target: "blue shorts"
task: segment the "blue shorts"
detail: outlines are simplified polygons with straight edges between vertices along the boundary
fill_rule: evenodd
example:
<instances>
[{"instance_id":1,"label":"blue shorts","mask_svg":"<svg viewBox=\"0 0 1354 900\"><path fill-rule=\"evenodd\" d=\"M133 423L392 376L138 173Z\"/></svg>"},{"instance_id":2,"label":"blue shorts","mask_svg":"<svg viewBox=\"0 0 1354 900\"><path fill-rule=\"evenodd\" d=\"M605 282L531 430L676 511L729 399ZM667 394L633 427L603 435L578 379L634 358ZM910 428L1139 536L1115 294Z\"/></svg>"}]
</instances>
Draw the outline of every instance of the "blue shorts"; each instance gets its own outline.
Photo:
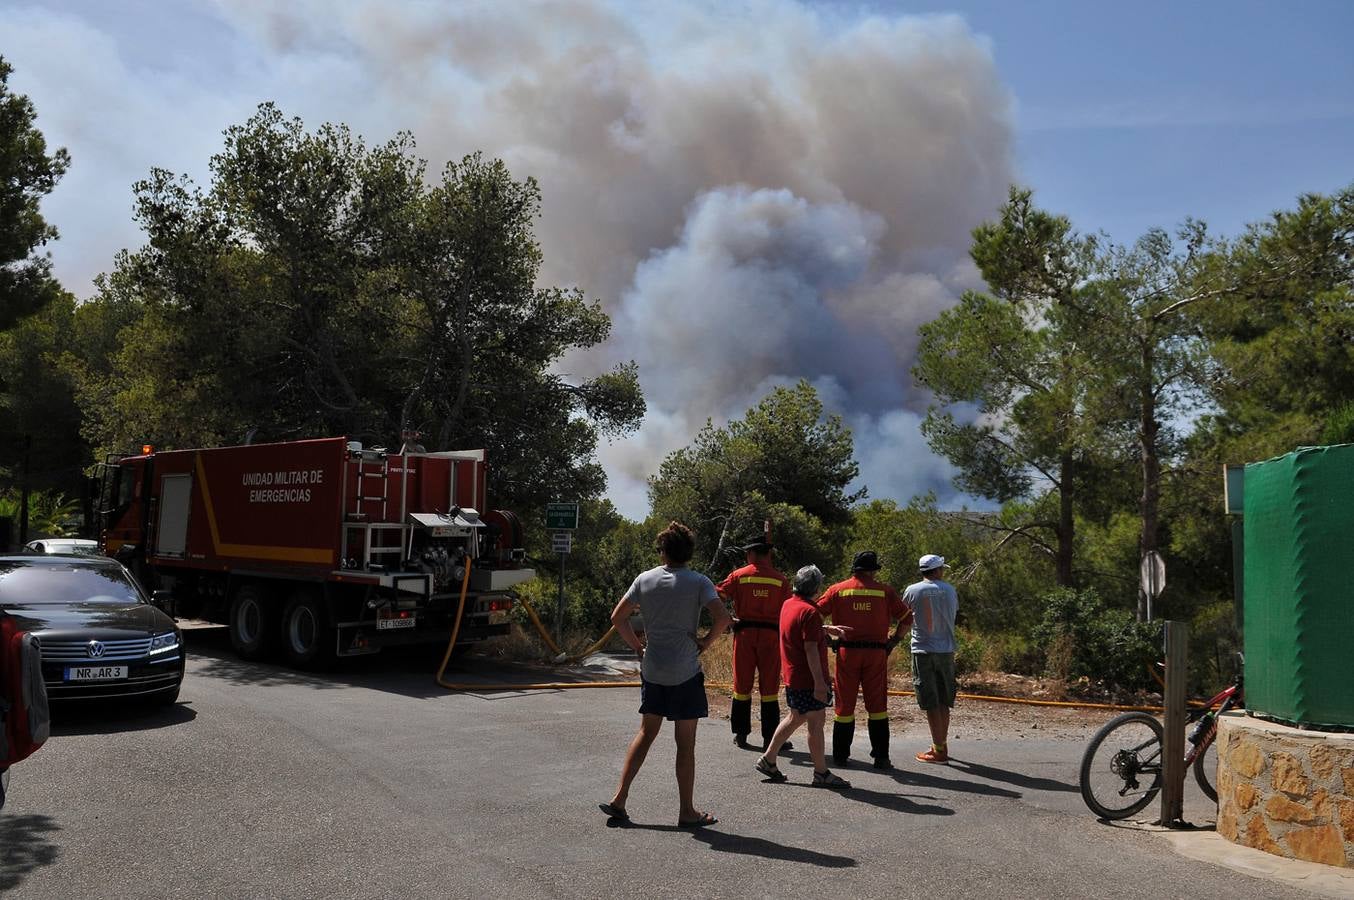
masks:
<instances>
[{"instance_id":1,"label":"blue shorts","mask_svg":"<svg viewBox=\"0 0 1354 900\"><path fill-rule=\"evenodd\" d=\"M639 711L642 715L660 715L670 721L697 719L708 717L709 711L703 672L678 685L662 685L641 679L641 705Z\"/></svg>"},{"instance_id":2,"label":"blue shorts","mask_svg":"<svg viewBox=\"0 0 1354 900\"><path fill-rule=\"evenodd\" d=\"M827 702L820 702L815 698L813 689L798 689L786 688L786 698L787 706L796 713L805 714L815 711L825 709L832 705L833 699L831 686L827 692Z\"/></svg>"}]
</instances>

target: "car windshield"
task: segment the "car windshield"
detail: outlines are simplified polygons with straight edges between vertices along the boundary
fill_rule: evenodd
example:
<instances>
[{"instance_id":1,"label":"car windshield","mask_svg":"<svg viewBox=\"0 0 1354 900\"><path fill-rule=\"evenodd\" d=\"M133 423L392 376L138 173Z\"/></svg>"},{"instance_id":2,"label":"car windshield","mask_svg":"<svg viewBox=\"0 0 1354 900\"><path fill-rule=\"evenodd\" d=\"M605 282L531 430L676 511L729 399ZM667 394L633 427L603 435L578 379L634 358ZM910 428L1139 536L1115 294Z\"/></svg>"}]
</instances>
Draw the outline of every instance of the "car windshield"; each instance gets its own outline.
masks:
<instances>
[{"instance_id":1,"label":"car windshield","mask_svg":"<svg viewBox=\"0 0 1354 900\"><path fill-rule=\"evenodd\" d=\"M120 569L106 566L92 567L57 565L30 565L0 562L0 605L128 604L142 602L139 592Z\"/></svg>"}]
</instances>

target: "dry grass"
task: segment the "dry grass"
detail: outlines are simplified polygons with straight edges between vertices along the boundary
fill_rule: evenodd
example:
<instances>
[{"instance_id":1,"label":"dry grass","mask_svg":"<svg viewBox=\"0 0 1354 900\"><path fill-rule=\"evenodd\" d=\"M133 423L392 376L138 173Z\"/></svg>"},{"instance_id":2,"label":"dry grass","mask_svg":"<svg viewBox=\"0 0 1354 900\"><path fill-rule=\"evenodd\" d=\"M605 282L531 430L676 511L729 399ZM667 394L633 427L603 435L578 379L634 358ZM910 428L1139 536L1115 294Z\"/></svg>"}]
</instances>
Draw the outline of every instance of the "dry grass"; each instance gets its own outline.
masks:
<instances>
[{"instance_id":1,"label":"dry grass","mask_svg":"<svg viewBox=\"0 0 1354 900\"><path fill-rule=\"evenodd\" d=\"M1064 700L1076 697L1102 699L1085 685L1077 685L1074 690L1066 679L1022 676L995 671L981 671L959 677L960 690L969 693L1042 700ZM532 626L515 623L508 635L485 641L476 648L476 654L499 660L528 663L552 662L554 655ZM732 684L733 635L727 634L720 637L701 657L702 667L712 695L730 695L731 688L712 686ZM889 654L889 689L911 691L912 681L909 656L904 646ZM566 634L562 647L570 654L576 654L590 647L596 640L597 635L576 631ZM615 636L604 649L614 652L624 652L625 648L619 638ZM829 678L835 671L835 653L829 653Z\"/></svg>"},{"instance_id":2,"label":"dry grass","mask_svg":"<svg viewBox=\"0 0 1354 900\"><path fill-rule=\"evenodd\" d=\"M514 622L508 635L487 639L476 648L477 655L513 662L535 662L552 660L555 654L541 638L534 626ZM580 653L592 646L599 636L579 631L566 631L560 648L570 655ZM619 637L614 637L604 649L615 650L624 649Z\"/></svg>"},{"instance_id":3,"label":"dry grass","mask_svg":"<svg viewBox=\"0 0 1354 900\"><path fill-rule=\"evenodd\" d=\"M509 635L490 639L480 644L476 651L478 655L512 662L535 662L551 660L554 655L532 625L513 624ZM726 683L732 681L732 636L726 633L700 657L707 682ZM561 647L569 654L576 654L591 647L599 636L579 631L567 632ZM624 644L619 637L613 637L603 649L613 652L625 652Z\"/></svg>"},{"instance_id":4,"label":"dry grass","mask_svg":"<svg viewBox=\"0 0 1354 900\"><path fill-rule=\"evenodd\" d=\"M1107 718L1103 711L1016 706L962 701L955 708L951 735L958 741L1030 735L1086 737ZM1064 699L1076 693L1075 686L1054 678L1034 678L997 672L979 672L960 677L960 690L967 693L1037 699ZM553 655L529 624L524 629L516 623L509 635L482 643L476 652L493 658L525 663L548 663ZM891 696L888 701L889 716L900 741L917 740L919 749L925 746L926 721L912 697ZM732 683L732 635L724 635L702 655L702 665L708 685ZM889 656L889 688L911 690L910 658L904 647ZM708 691L711 715L716 720L727 720L732 690L712 687ZM566 634L565 645L570 652L578 652L590 646L598 635L579 633ZM618 637L607 648L613 651L624 650ZM829 653L829 671L835 670L835 654ZM864 703L857 703L857 716L864 717Z\"/></svg>"},{"instance_id":5,"label":"dry grass","mask_svg":"<svg viewBox=\"0 0 1354 900\"><path fill-rule=\"evenodd\" d=\"M733 678L732 667L733 654L732 639L731 634L725 634L707 649L701 658L701 665L707 682L731 683Z\"/></svg>"},{"instance_id":6,"label":"dry grass","mask_svg":"<svg viewBox=\"0 0 1354 900\"><path fill-rule=\"evenodd\" d=\"M1049 647L1047 654L1047 670L1051 676L1064 682L1068 681L1072 670L1077 648L1075 638L1069 634L1061 634L1054 638Z\"/></svg>"}]
</instances>

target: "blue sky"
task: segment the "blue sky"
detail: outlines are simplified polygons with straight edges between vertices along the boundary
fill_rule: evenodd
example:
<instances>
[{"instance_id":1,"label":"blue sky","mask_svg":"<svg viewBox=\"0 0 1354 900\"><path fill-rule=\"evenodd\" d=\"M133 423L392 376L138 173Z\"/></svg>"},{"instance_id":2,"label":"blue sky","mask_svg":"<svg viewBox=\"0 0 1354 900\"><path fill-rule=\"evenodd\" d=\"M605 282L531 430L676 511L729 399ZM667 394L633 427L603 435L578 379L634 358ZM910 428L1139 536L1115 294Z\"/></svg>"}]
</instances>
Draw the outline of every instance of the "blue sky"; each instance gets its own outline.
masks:
<instances>
[{"instance_id":1,"label":"blue sky","mask_svg":"<svg viewBox=\"0 0 1354 900\"><path fill-rule=\"evenodd\" d=\"M1188 215L1206 220L1214 231L1231 234L1276 209L1290 207L1301 192L1330 192L1354 181L1354 3L1329 0L1290 3L1205 0L1201 2L1072 2L1068 0L992 0L988 2L871 4L875 11L959 12L976 32L989 38L999 74L1016 98L1016 148L1018 172L1044 207L1068 214L1081 230L1105 230L1120 243L1130 241L1152 226L1171 227ZM827 4L843 11L856 6Z\"/></svg>"},{"instance_id":2,"label":"blue sky","mask_svg":"<svg viewBox=\"0 0 1354 900\"><path fill-rule=\"evenodd\" d=\"M73 167L43 207L62 235L52 249L58 278L82 298L119 249L139 246L129 187L156 165L207 182L207 160L221 148L221 132L269 99L306 122L344 121L373 142L410 128L432 166L480 148L539 180L546 195L539 229L547 283L579 285L606 305L616 325L606 346L563 362L563 371L583 377L637 359L651 412L639 433L600 448L613 500L631 517L645 514L645 478L706 421L739 416L773 387L807 377L855 431L863 478L873 497L907 498L931 489L947 507L967 502L951 488L949 464L930 453L918 429L930 398L909 378L917 328L978 283L966 255L969 230L996 212L1010 178L1035 189L1038 204L1123 243L1192 215L1226 236L1311 192L1330 192L1354 182L1354 2L1123 3L1032 0L884 3L682 0L459 0L179 0L0 0L0 51L16 68L10 86L32 97L49 141L70 148ZM675 302L685 304L685 335L651 328Z\"/></svg>"}]
</instances>

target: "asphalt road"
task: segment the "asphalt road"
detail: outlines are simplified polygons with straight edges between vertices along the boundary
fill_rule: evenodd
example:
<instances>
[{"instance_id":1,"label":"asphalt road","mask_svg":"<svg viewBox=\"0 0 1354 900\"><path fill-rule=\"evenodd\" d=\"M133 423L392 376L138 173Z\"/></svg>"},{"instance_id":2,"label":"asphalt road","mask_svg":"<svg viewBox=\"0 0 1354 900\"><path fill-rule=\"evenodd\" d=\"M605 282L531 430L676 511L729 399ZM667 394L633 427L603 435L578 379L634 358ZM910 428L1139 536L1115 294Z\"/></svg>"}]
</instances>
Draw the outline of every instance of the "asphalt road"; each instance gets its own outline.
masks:
<instances>
[{"instance_id":1,"label":"asphalt road","mask_svg":"<svg viewBox=\"0 0 1354 900\"><path fill-rule=\"evenodd\" d=\"M789 785L766 785L751 769L756 753L736 750L721 719L702 724L698 746L697 803L720 817L719 825L697 832L678 829L672 741L665 735L657 742L629 800L634 827L608 828L595 804L610 797L625 747L636 726L637 690L616 689L526 693L446 693L431 682L435 653L371 658L321 676L238 662L227 651L223 631L190 631L190 664L179 706L153 714L119 707L59 711L55 737L37 755L15 767L9 806L0 815L0 895L7 897L514 897L750 897L773 896L1053 898L1119 897L1266 898L1307 895L1292 888L1175 854L1161 835L1095 822L1074 787L1080 740L1009 737L953 744L957 762L947 768L908 762L892 773L846 768L855 788L843 794L811 789L805 756L792 756ZM521 680L524 672L471 659L455 677ZM894 732L895 761L903 763L927 738L911 724ZM1186 814L1203 806L1192 787Z\"/></svg>"}]
</instances>

